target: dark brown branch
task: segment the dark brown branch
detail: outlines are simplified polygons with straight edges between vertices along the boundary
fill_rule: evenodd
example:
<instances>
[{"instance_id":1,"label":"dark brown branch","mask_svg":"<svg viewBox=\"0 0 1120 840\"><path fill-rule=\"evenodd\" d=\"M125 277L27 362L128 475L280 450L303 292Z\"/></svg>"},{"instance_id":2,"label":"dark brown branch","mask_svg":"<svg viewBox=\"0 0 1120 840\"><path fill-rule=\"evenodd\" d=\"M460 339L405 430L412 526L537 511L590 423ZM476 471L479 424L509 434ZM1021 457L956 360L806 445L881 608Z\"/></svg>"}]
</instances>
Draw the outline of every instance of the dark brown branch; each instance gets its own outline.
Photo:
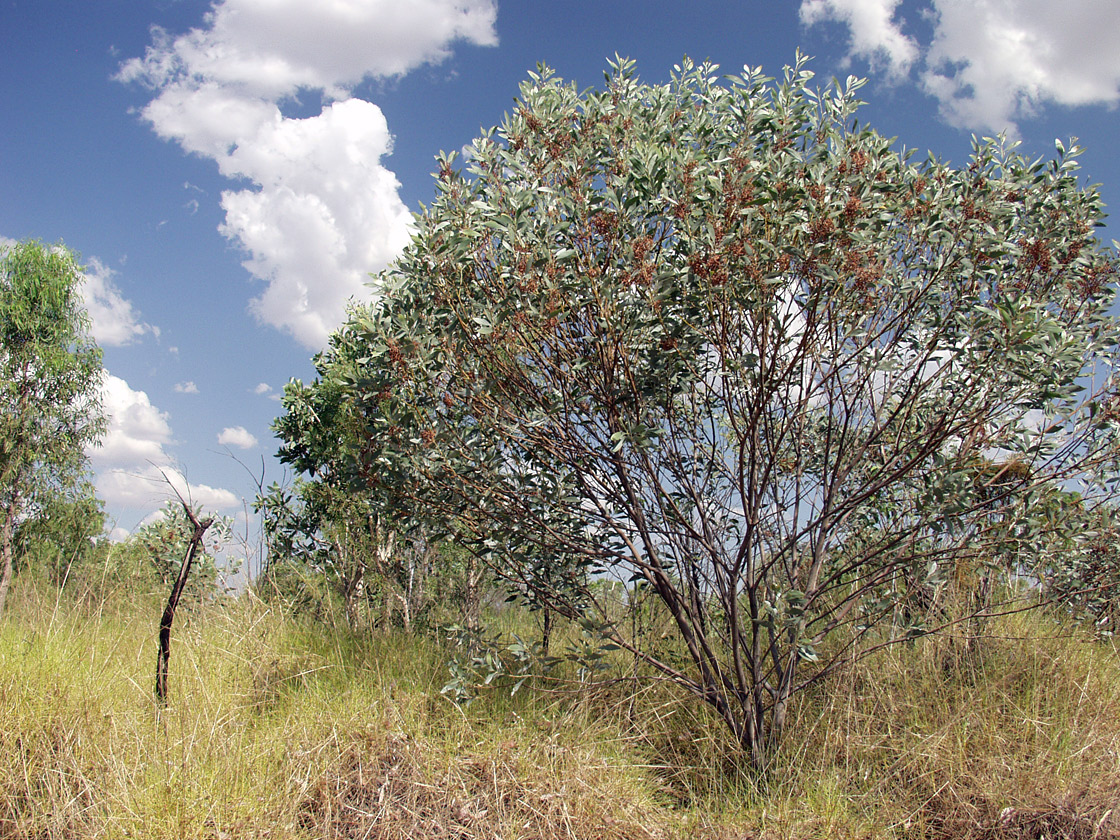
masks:
<instances>
[{"instance_id":1,"label":"dark brown branch","mask_svg":"<svg viewBox=\"0 0 1120 840\"><path fill-rule=\"evenodd\" d=\"M204 534L213 522L212 518L199 520L188 503L180 497L180 501L192 527L192 533L187 551L161 618L159 634L159 649L157 663L155 686L155 693L157 701L161 707L166 706L168 671L168 664L170 652L170 637L172 625L178 604L189 575L193 560L199 548L202 547Z\"/></svg>"}]
</instances>

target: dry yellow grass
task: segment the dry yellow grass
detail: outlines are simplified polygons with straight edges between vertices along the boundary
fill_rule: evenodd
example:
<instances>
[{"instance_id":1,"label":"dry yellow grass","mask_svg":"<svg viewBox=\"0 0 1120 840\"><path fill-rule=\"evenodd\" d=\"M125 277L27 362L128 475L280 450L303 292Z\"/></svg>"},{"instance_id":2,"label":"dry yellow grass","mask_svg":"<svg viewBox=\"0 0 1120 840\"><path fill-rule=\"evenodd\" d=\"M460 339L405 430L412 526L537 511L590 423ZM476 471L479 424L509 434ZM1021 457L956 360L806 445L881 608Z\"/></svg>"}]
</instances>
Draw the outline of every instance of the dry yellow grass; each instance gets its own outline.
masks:
<instances>
[{"instance_id":1,"label":"dry yellow grass","mask_svg":"<svg viewBox=\"0 0 1120 840\"><path fill-rule=\"evenodd\" d=\"M652 788L590 721L520 713L504 697L488 710L485 701L465 715L442 698L443 656L425 640L401 636L359 638L296 623L259 604L247 602L193 615L176 628L171 657L171 705L161 711L152 700L151 684L155 658L154 611L126 618L81 612L44 614L42 609L19 610L0 627L0 838L130 837L145 838L397 837L667 838L669 818L648 792Z\"/></svg>"},{"instance_id":2,"label":"dry yellow grass","mask_svg":"<svg viewBox=\"0 0 1120 840\"><path fill-rule=\"evenodd\" d=\"M1039 615L995 621L981 640L933 639L875 657L800 699L792 727L764 785L743 772L721 728L703 708L667 686L619 679L582 693L486 692L466 711L453 707L438 691L446 678L445 651L421 637L359 636L295 621L249 599L183 617L172 642L170 707L159 711L151 698L158 605L131 605L130 613L65 607L25 594L0 625L0 838L486 838L936 838L1120 838L1120 659L1115 646L1070 634Z\"/></svg>"}]
</instances>

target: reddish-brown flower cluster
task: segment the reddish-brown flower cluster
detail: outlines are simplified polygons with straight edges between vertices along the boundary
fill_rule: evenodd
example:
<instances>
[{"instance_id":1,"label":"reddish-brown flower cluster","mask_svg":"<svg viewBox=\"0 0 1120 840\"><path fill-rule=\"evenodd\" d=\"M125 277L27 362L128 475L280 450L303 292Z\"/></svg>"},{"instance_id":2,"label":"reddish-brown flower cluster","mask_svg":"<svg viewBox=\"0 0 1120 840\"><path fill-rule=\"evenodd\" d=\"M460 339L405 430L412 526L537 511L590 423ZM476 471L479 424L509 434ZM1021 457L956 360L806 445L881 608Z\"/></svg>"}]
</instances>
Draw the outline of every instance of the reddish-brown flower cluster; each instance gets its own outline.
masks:
<instances>
[{"instance_id":1,"label":"reddish-brown flower cluster","mask_svg":"<svg viewBox=\"0 0 1120 840\"><path fill-rule=\"evenodd\" d=\"M430 446L434 445L436 438L436 432L430 428L423 429L420 434L425 445Z\"/></svg>"},{"instance_id":2,"label":"reddish-brown flower cluster","mask_svg":"<svg viewBox=\"0 0 1120 840\"><path fill-rule=\"evenodd\" d=\"M846 203L843 212L847 223L850 224L863 213L863 206L862 202L858 196L851 196Z\"/></svg>"},{"instance_id":3,"label":"reddish-brown flower cluster","mask_svg":"<svg viewBox=\"0 0 1120 840\"><path fill-rule=\"evenodd\" d=\"M390 359L393 364L400 364L403 360L403 355L397 343L394 339L390 338L387 341L387 347Z\"/></svg>"},{"instance_id":4,"label":"reddish-brown flower cluster","mask_svg":"<svg viewBox=\"0 0 1120 840\"><path fill-rule=\"evenodd\" d=\"M809 230L810 238L813 243L821 243L827 241L834 231L836 227L835 222L830 218L825 216L823 217L816 217L811 220L809 224Z\"/></svg>"},{"instance_id":5,"label":"reddish-brown flower cluster","mask_svg":"<svg viewBox=\"0 0 1120 840\"><path fill-rule=\"evenodd\" d=\"M632 248L635 262L640 263L644 261L647 254L652 250L654 242L652 238L648 235L639 237L632 242Z\"/></svg>"},{"instance_id":6,"label":"reddish-brown flower cluster","mask_svg":"<svg viewBox=\"0 0 1120 840\"><path fill-rule=\"evenodd\" d=\"M590 222L592 227L599 236L605 238L614 234L618 228L618 219L617 214L608 211L596 214L592 217Z\"/></svg>"},{"instance_id":7,"label":"reddish-brown flower cluster","mask_svg":"<svg viewBox=\"0 0 1120 840\"><path fill-rule=\"evenodd\" d=\"M977 204L973 198L969 197L962 200L962 210L966 220L978 220L982 222L986 222L990 220L990 214L987 208Z\"/></svg>"},{"instance_id":8,"label":"reddish-brown flower cluster","mask_svg":"<svg viewBox=\"0 0 1120 840\"><path fill-rule=\"evenodd\" d=\"M654 274L654 266L652 262L646 261L640 264L636 270L624 276L623 282L628 282L638 286L644 287L649 285L652 281Z\"/></svg>"},{"instance_id":9,"label":"reddish-brown flower cluster","mask_svg":"<svg viewBox=\"0 0 1120 840\"><path fill-rule=\"evenodd\" d=\"M694 274L716 286L722 285L728 281L728 270L719 254L706 254L696 253L689 257L688 263Z\"/></svg>"},{"instance_id":10,"label":"reddish-brown flower cluster","mask_svg":"<svg viewBox=\"0 0 1120 840\"><path fill-rule=\"evenodd\" d=\"M1022 251L1019 261L1019 266L1029 272L1037 270L1048 272L1052 265L1052 254L1049 246L1045 241L1020 239L1018 243Z\"/></svg>"},{"instance_id":11,"label":"reddish-brown flower cluster","mask_svg":"<svg viewBox=\"0 0 1120 840\"><path fill-rule=\"evenodd\" d=\"M907 204L903 211L903 217L908 222L912 222L917 218L927 215L929 211L929 203L924 200L920 200Z\"/></svg>"},{"instance_id":12,"label":"reddish-brown flower cluster","mask_svg":"<svg viewBox=\"0 0 1120 840\"><path fill-rule=\"evenodd\" d=\"M519 111L520 115L529 129L535 132L541 128L541 123L538 117L530 111L524 108Z\"/></svg>"},{"instance_id":13,"label":"reddish-brown flower cluster","mask_svg":"<svg viewBox=\"0 0 1120 840\"><path fill-rule=\"evenodd\" d=\"M757 255L752 255L745 268L745 275L747 279L755 283L759 282L764 278L763 270Z\"/></svg>"},{"instance_id":14,"label":"reddish-brown flower cluster","mask_svg":"<svg viewBox=\"0 0 1120 840\"><path fill-rule=\"evenodd\" d=\"M1061 256L1058 261L1062 267L1066 267L1075 261L1086 245L1082 242L1072 242Z\"/></svg>"},{"instance_id":15,"label":"reddish-brown flower cluster","mask_svg":"<svg viewBox=\"0 0 1120 840\"><path fill-rule=\"evenodd\" d=\"M694 173L697 166L696 161L688 161L685 165L681 177L681 186L682 196L678 201L674 209L674 215L678 220L682 220L687 217L690 205L691 205L694 182Z\"/></svg>"},{"instance_id":16,"label":"reddish-brown flower cluster","mask_svg":"<svg viewBox=\"0 0 1120 840\"><path fill-rule=\"evenodd\" d=\"M1087 301L1098 295L1105 287L1114 273L1111 269L1095 266L1083 274L1076 283L1077 291L1082 301Z\"/></svg>"},{"instance_id":17,"label":"reddish-brown flower cluster","mask_svg":"<svg viewBox=\"0 0 1120 840\"><path fill-rule=\"evenodd\" d=\"M858 292L867 294L876 286L882 275L882 266L876 263L868 263L858 269L855 275L853 286Z\"/></svg>"},{"instance_id":18,"label":"reddish-brown flower cluster","mask_svg":"<svg viewBox=\"0 0 1120 840\"><path fill-rule=\"evenodd\" d=\"M390 363L399 369L399 375L402 381L408 380L408 364L404 357L404 355L396 341L391 338L387 340L387 347L390 360Z\"/></svg>"}]
</instances>

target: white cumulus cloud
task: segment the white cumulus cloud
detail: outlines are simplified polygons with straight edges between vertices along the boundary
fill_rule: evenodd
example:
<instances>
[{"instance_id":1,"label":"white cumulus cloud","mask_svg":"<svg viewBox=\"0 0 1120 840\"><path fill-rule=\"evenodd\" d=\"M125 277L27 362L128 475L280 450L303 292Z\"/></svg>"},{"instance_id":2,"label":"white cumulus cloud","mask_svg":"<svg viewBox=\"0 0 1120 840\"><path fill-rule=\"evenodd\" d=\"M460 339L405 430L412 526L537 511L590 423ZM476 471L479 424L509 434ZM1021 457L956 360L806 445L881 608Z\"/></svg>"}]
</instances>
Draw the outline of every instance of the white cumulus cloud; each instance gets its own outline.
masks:
<instances>
[{"instance_id":1,"label":"white cumulus cloud","mask_svg":"<svg viewBox=\"0 0 1120 840\"><path fill-rule=\"evenodd\" d=\"M223 175L252 185L222 193L223 233L249 253L244 266L265 285L263 292L251 302L251 310L264 322L289 332L310 349L323 346L352 296L364 294L367 275L386 266L407 242L410 215L399 197L399 183L381 160L392 151L392 138L380 108L349 95L363 79L398 76L424 64L444 61L456 41L494 45L495 0L337 0L324 4L298 0L216 0L201 26L177 37L157 28L145 55L122 64L119 79L147 83L156 93L142 114L160 136L177 141L185 150L214 159ZM327 102L319 115L300 119L283 117L279 104L306 91L318 92Z\"/></svg>"},{"instance_id":2,"label":"white cumulus cloud","mask_svg":"<svg viewBox=\"0 0 1120 840\"><path fill-rule=\"evenodd\" d=\"M91 334L100 346L125 346L146 334L159 335L158 329L140 320L130 301L124 298L112 279L115 272L96 258L90 258L87 263L81 288L82 299L91 321Z\"/></svg>"},{"instance_id":3,"label":"white cumulus cloud","mask_svg":"<svg viewBox=\"0 0 1120 840\"><path fill-rule=\"evenodd\" d=\"M803 0L800 10L800 19L806 26L830 19L841 21L848 26L851 39L850 54L868 60L873 66L885 59L887 72L894 77L906 75L918 55L918 47L914 40L904 34L895 19L900 0Z\"/></svg>"},{"instance_id":4,"label":"white cumulus cloud","mask_svg":"<svg viewBox=\"0 0 1120 840\"><path fill-rule=\"evenodd\" d=\"M1011 3L992 0L937 0L937 25L923 77L928 89L938 98L948 119L956 125L993 129L1013 128L1016 120L1033 115L1037 108L1048 103L1070 106L1093 104L1115 105L1120 99L1120 3L1091 0L1066 0L1063 4L1024 0Z\"/></svg>"},{"instance_id":5,"label":"white cumulus cloud","mask_svg":"<svg viewBox=\"0 0 1120 840\"><path fill-rule=\"evenodd\" d=\"M852 38L850 55L869 58L885 54L896 77L915 68L922 86L939 101L943 116L952 124L973 129L1016 132L1016 121L1033 116L1043 106L1116 105L1120 100L1120 3L1097 0L1067 0L1061 4L1039 0L931 0L927 13L933 25L931 39L922 45L903 31L905 25L894 15L899 0L802 0L801 18L808 26L829 19L848 25ZM916 49L907 61L904 42Z\"/></svg>"},{"instance_id":6,"label":"white cumulus cloud","mask_svg":"<svg viewBox=\"0 0 1120 840\"><path fill-rule=\"evenodd\" d=\"M123 379L106 373L102 385L102 401L108 421L107 433L99 444L88 448L87 453L96 473L95 485L99 496L111 507L133 507L158 506L176 491L185 498L213 510L231 509L240 505L240 499L229 490L188 482L165 447L173 443L169 415L154 406L145 392L132 389Z\"/></svg>"},{"instance_id":7,"label":"white cumulus cloud","mask_svg":"<svg viewBox=\"0 0 1120 840\"><path fill-rule=\"evenodd\" d=\"M183 382L177 383L173 386L173 390L177 393L186 394L198 394L199 390L196 384L192 381Z\"/></svg>"},{"instance_id":8,"label":"white cumulus cloud","mask_svg":"<svg viewBox=\"0 0 1120 840\"><path fill-rule=\"evenodd\" d=\"M255 447L259 444L257 438L241 426L224 428L218 435L218 441L219 445L234 446L244 449L250 449Z\"/></svg>"}]
</instances>

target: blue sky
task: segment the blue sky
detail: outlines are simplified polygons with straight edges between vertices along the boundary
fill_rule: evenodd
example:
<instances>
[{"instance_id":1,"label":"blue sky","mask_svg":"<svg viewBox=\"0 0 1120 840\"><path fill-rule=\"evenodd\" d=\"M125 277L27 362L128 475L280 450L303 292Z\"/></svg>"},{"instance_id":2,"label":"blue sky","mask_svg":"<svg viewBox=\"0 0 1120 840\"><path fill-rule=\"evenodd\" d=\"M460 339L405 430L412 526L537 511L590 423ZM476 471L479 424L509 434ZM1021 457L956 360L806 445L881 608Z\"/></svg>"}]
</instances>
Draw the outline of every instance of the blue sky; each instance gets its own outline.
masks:
<instances>
[{"instance_id":1,"label":"blue sky","mask_svg":"<svg viewBox=\"0 0 1120 840\"><path fill-rule=\"evenodd\" d=\"M433 157L442 149L459 149L508 111L527 72L543 61L582 87L601 84L607 59L616 53L636 59L642 79L659 83L684 55L718 62L727 73L758 64L775 76L801 47L821 81L851 73L870 77L862 120L900 143L958 163L967 157L972 133L1011 132L1031 157L1052 155L1055 138L1079 137L1086 180L1101 184L1106 204L1120 201L1120 4L1112 0L791 0L787 2L547 2L520 0L0 0L0 240L36 238L73 247L87 265L86 299L105 358L110 434L91 454L99 491L119 535L132 530L168 498L161 471L209 509L242 519L263 468L266 483L284 478L269 430L285 381L312 376L311 357L341 318L346 299L368 295L365 276L386 266L407 239L408 213L432 196ZM1113 221L1101 233L1106 242L1120 233Z\"/></svg>"}]
</instances>

